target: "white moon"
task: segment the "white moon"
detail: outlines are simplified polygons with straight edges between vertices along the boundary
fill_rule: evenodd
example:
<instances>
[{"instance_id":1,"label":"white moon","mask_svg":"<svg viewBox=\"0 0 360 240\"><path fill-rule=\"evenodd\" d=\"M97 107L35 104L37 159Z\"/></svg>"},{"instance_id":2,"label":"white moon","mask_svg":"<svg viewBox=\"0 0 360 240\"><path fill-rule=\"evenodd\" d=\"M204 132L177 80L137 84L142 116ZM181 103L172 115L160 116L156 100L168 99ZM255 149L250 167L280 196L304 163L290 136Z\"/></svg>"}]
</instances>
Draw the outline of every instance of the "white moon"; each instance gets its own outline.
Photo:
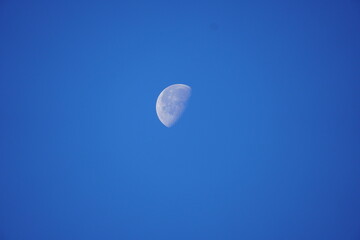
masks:
<instances>
[{"instance_id":1,"label":"white moon","mask_svg":"<svg viewBox=\"0 0 360 240\"><path fill-rule=\"evenodd\" d=\"M156 111L159 119L166 127L170 127L175 124L178 119L180 118L186 107L188 101L191 95L191 87L184 84L174 84L164 89L160 94L157 99L156 106Z\"/></svg>"}]
</instances>

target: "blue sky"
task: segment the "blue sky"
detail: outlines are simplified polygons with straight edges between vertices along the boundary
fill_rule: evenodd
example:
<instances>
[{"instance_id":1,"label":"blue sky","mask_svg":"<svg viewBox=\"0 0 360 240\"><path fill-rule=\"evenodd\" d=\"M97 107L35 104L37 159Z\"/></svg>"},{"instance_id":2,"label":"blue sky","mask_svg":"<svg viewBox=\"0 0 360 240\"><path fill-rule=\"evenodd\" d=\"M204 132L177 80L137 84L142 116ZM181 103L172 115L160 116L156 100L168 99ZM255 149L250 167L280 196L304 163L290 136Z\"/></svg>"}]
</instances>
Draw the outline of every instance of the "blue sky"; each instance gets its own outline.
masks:
<instances>
[{"instance_id":1,"label":"blue sky","mask_svg":"<svg viewBox=\"0 0 360 240\"><path fill-rule=\"evenodd\" d=\"M0 239L246 239L360 239L360 2L355 0L335 1L176 1L5 1L0 4ZM156 117L155 104L158 95L167 85L182 83L192 87L192 96L185 113L174 127L166 129Z\"/></svg>"}]
</instances>

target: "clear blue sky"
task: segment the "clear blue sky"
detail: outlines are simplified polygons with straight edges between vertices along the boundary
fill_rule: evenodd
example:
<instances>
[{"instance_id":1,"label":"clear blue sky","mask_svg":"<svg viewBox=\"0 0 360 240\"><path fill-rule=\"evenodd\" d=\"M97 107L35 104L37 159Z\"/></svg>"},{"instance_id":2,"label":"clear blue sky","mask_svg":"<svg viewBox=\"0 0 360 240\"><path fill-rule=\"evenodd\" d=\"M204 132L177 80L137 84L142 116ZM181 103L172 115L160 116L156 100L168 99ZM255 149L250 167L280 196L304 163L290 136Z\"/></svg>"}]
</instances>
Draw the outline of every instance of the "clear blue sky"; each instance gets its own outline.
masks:
<instances>
[{"instance_id":1,"label":"clear blue sky","mask_svg":"<svg viewBox=\"0 0 360 240\"><path fill-rule=\"evenodd\" d=\"M211 239L232 240L327 239L360 240L360 2L356 0L328 1L84 1L19 1L1 0L0 7L0 240L31 239L121 239L128 240ZM155 110L156 99L161 90L175 82L192 86L192 96L187 109L180 121L172 128L165 128L157 118Z\"/></svg>"}]
</instances>

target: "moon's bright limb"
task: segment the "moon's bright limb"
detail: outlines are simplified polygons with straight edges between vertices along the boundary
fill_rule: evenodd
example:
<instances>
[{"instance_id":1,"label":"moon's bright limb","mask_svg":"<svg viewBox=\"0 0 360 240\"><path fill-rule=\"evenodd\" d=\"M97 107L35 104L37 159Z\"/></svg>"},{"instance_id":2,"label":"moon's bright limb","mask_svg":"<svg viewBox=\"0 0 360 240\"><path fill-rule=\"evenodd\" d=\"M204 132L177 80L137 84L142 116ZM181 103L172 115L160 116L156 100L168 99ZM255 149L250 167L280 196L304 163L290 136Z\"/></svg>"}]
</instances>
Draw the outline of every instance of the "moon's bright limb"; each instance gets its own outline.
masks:
<instances>
[{"instance_id":1,"label":"moon's bright limb","mask_svg":"<svg viewBox=\"0 0 360 240\"><path fill-rule=\"evenodd\" d=\"M191 87L184 84L173 84L163 90L160 94L157 99L156 106L156 111L159 119L166 127L170 127L175 124L178 119L180 118L186 107L188 101L191 95Z\"/></svg>"}]
</instances>

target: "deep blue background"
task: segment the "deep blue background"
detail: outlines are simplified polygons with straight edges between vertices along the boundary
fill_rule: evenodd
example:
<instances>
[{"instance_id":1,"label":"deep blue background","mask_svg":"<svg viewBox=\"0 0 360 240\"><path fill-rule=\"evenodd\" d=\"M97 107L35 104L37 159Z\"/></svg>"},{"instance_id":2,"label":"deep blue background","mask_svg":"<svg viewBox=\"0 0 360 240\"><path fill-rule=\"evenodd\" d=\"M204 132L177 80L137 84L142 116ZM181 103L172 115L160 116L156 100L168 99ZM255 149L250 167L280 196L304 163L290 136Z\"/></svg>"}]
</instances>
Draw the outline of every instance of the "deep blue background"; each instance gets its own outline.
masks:
<instances>
[{"instance_id":1,"label":"deep blue background","mask_svg":"<svg viewBox=\"0 0 360 240\"><path fill-rule=\"evenodd\" d=\"M0 240L25 239L248 239L360 239L360 2L355 0L329 1L173 1L19 1L1 0L0 7ZM165 128L157 118L155 110L156 98L163 88L176 82L191 85L193 95L183 118L172 128Z\"/></svg>"}]
</instances>

